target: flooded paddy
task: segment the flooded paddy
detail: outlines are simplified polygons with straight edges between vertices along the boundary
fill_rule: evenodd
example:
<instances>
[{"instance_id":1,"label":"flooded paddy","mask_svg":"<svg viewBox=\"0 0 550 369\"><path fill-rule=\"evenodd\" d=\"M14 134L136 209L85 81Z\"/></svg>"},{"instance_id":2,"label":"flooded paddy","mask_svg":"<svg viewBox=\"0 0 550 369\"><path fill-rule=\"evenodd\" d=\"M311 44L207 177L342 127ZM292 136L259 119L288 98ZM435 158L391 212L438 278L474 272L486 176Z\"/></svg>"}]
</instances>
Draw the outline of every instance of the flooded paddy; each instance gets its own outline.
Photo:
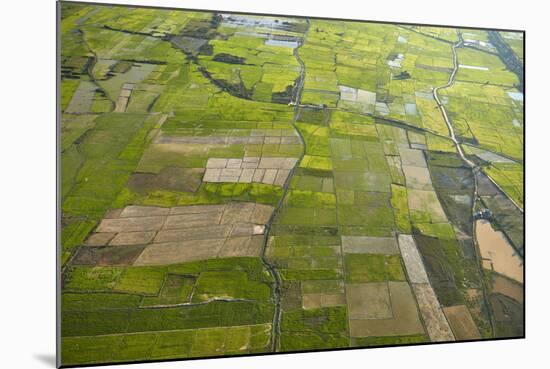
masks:
<instances>
[{"instance_id":1,"label":"flooded paddy","mask_svg":"<svg viewBox=\"0 0 550 369\"><path fill-rule=\"evenodd\" d=\"M295 48L298 46L298 42L296 41L283 40L275 39L268 39L265 41L265 45L272 46L278 46L282 47Z\"/></svg>"},{"instance_id":2,"label":"flooded paddy","mask_svg":"<svg viewBox=\"0 0 550 369\"><path fill-rule=\"evenodd\" d=\"M485 71L488 71L489 69L490 68L480 66L476 66L466 65L460 64L462 65L459 65L460 68L469 69Z\"/></svg>"},{"instance_id":3,"label":"flooded paddy","mask_svg":"<svg viewBox=\"0 0 550 369\"><path fill-rule=\"evenodd\" d=\"M524 98L523 93L519 92L512 92L510 91L506 93L511 97L509 98L511 98L516 101L520 101L523 102Z\"/></svg>"},{"instance_id":4,"label":"flooded paddy","mask_svg":"<svg viewBox=\"0 0 550 369\"><path fill-rule=\"evenodd\" d=\"M486 220L478 220L476 223L476 236L480 249L481 254L484 261L484 266L491 268L498 273L517 281L523 284L523 261L515 251L502 232L494 230L491 224Z\"/></svg>"}]
</instances>

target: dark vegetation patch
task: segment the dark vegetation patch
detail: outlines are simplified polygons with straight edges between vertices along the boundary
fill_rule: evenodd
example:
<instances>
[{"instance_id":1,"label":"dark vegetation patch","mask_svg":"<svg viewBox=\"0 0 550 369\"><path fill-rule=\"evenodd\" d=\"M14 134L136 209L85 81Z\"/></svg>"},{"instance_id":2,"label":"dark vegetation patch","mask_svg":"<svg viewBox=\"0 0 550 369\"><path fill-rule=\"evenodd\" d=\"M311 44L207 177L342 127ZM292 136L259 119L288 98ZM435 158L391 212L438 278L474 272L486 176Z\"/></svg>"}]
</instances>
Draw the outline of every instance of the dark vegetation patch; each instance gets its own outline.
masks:
<instances>
[{"instance_id":1,"label":"dark vegetation patch","mask_svg":"<svg viewBox=\"0 0 550 369\"><path fill-rule=\"evenodd\" d=\"M215 327L222 327L266 323L272 321L273 308L270 304L238 301L232 302L216 301L204 304L156 309L145 309L141 308L135 309L113 310L79 311L62 311L62 336L64 337L153 331Z\"/></svg>"},{"instance_id":2,"label":"dark vegetation patch","mask_svg":"<svg viewBox=\"0 0 550 369\"><path fill-rule=\"evenodd\" d=\"M72 262L75 265L97 265L102 266L125 265L131 265L141 253L145 247L145 245L133 245L131 246L118 246L96 247L83 247L78 250L78 252Z\"/></svg>"},{"instance_id":3,"label":"dark vegetation patch","mask_svg":"<svg viewBox=\"0 0 550 369\"><path fill-rule=\"evenodd\" d=\"M331 170L324 170L312 168L297 167L295 174L296 177L301 176L311 176L325 178L333 178L333 171Z\"/></svg>"},{"instance_id":4,"label":"dark vegetation patch","mask_svg":"<svg viewBox=\"0 0 550 369\"><path fill-rule=\"evenodd\" d=\"M213 46L208 43L204 43L198 50L199 54L202 55L207 56L211 56L213 53Z\"/></svg>"},{"instance_id":5,"label":"dark vegetation patch","mask_svg":"<svg viewBox=\"0 0 550 369\"><path fill-rule=\"evenodd\" d=\"M471 133L469 132L464 132L463 135L459 133L457 136L459 137L461 142L475 146L479 146L479 142L476 137L472 137L466 136ZM452 113L450 113L451 119L452 121Z\"/></svg>"},{"instance_id":6,"label":"dark vegetation patch","mask_svg":"<svg viewBox=\"0 0 550 369\"><path fill-rule=\"evenodd\" d=\"M131 68L133 64L132 62L128 61L118 61L109 69L114 73L123 73L128 72Z\"/></svg>"},{"instance_id":7,"label":"dark vegetation patch","mask_svg":"<svg viewBox=\"0 0 550 369\"><path fill-rule=\"evenodd\" d=\"M137 31L133 31L131 30L118 28L109 26L110 25L103 25L103 28L112 31L119 32L127 34L143 36L149 37L153 37L152 33L143 32Z\"/></svg>"},{"instance_id":8,"label":"dark vegetation patch","mask_svg":"<svg viewBox=\"0 0 550 369\"><path fill-rule=\"evenodd\" d=\"M273 92L272 95L272 102L274 103L287 104L291 102L293 97L293 92L294 92L297 81L295 81L293 85L288 85L284 91L278 92Z\"/></svg>"},{"instance_id":9,"label":"dark vegetation patch","mask_svg":"<svg viewBox=\"0 0 550 369\"><path fill-rule=\"evenodd\" d=\"M471 169L465 167L457 154L432 153L427 154L427 161L430 171L433 185L437 193L441 203L449 220L461 230L467 237L472 237L472 210L474 186L474 179Z\"/></svg>"},{"instance_id":10,"label":"dark vegetation patch","mask_svg":"<svg viewBox=\"0 0 550 369\"><path fill-rule=\"evenodd\" d=\"M185 192L196 192L201 184L204 171L204 169L198 168L188 168L168 167L162 169L158 174L152 173L135 173L130 176L127 187L131 190L140 193L144 193L158 189Z\"/></svg>"},{"instance_id":11,"label":"dark vegetation patch","mask_svg":"<svg viewBox=\"0 0 550 369\"><path fill-rule=\"evenodd\" d=\"M98 221L93 219L89 220L85 218L62 216L61 233L62 255L62 264L64 265L69 259L73 251L84 242L85 239L88 234L96 225Z\"/></svg>"},{"instance_id":12,"label":"dark vegetation patch","mask_svg":"<svg viewBox=\"0 0 550 369\"><path fill-rule=\"evenodd\" d=\"M489 298L494 314L496 322L496 336L500 338L505 337L520 337L524 335L524 324L523 326L524 310L523 305L508 297L501 294L492 294Z\"/></svg>"},{"instance_id":13,"label":"dark vegetation patch","mask_svg":"<svg viewBox=\"0 0 550 369\"><path fill-rule=\"evenodd\" d=\"M300 122L314 124L318 125L327 126L330 119L330 110L326 109L310 107L300 107L297 121Z\"/></svg>"},{"instance_id":14,"label":"dark vegetation patch","mask_svg":"<svg viewBox=\"0 0 550 369\"><path fill-rule=\"evenodd\" d=\"M207 39L214 38L217 34L217 29L223 19L222 15L218 14L213 14L210 20L193 20L187 23L185 27L181 33L191 37Z\"/></svg>"},{"instance_id":15,"label":"dark vegetation patch","mask_svg":"<svg viewBox=\"0 0 550 369\"><path fill-rule=\"evenodd\" d=\"M463 304L463 299L458 289L457 282L462 274L459 257L456 253L458 249L456 241L452 240L443 241L436 238L422 235L413 235L418 246L430 281L437 295L440 302L443 306L449 306ZM452 252L445 252L447 250Z\"/></svg>"},{"instance_id":16,"label":"dark vegetation patch","mask_svg":"<svg viewBox=\"0 0 550 369\"><path fill-rule=\"evenodd\" d=\"M183 29L178 35L172 34L168 34L164 36L165 40L170 42L175 48L183 51L188 57L196 62L199 54L206 55L212 55L213 47L207 43L210 40L216 38L221 38L225 37L217 32L217 28L222 20L222 16L218 14L213 14L210 20L193 20L187 23Z\"/></svg>"},{"instance_id":17,"label":"dark vegetation patch","mask_svg":"<svg viewBox=\"0 0 550 369\"><path fill-rule=\"evenodd\" d=\"M61 77L68 79L79 79L83 76L87 75L88 70L94 61L94 57L74 56L70 56L62 59L61 64Z\"/></svg>"},{"instance_id":18,"label":"dark vegetation patch","mask_svg":"<svg viewBox=\"0 0 550 369\"><path fill-rule=\"evenodd\" d=\"M512 71L517 76L519 80L519 85L515 87L517 87L520 91L524 92L524 85L523 64L520 58L514 52L510 46L504 40L501 35L499 31L488 31L487 33L489 37L490 42L496 47L498 54L500 58L506 66L508 70Z\"/></svg>"},{"instance_id":19,"label":"dark vegetation patch","mask_svg":"<svg viewBox=\"0 0 550 369\"><path fill-rule=\"evenodd\" d=\"M294 22L284 21L280 22L276 21L281 25L279 29L291 32L296 33L302 34L306 32L308 26L306 22L300 22L292 23Z\"/></svg>"},{"instance_id":20,"label":"dark vegetation patch","mask_svg":"<svg viewBox=\"0 0 550 369\"><path fill-rule=\"evenodd\" d=\"M175 48L182 50L185 54L192 55L197 54L202 47L207 44L208 40L204 39L192 37L181 35L171 37L170 41Z\"/></svg>"},{"instance_id":21,"label":"dark vegetation patch","mask_svg":"<svg viewBox=\"0 0 550 369\"><path fill-rule=\"evenodd\" d=\"M213 58L214 61L222 62L230 64L237 64L242 65L246 64L246 60L244 57L240 57L236 56L226 53L218 53L220 54L216 54Z\"/></svg>"},{"instance_id":22,"label":"dark vegetation patch","mask_svg":"<svg viewBox=\"0 0 550 369\"><path fill-rule=\"evenodd\" d=\"M202 75L210 81L217 87L223 91L227 92L233 96L241 98L250 100L252 99L253 89L247 89L243 81L241 80L237 83L232 83L223 79L218 79L214 78L208 70L204 66L199 66L198 68Z\"/></svg>"},{"instance_id":23,"label":"dark vegetation patch","mask_svg":"<svg viewBox=\"0 0 550 369\"><path fill-rule=\"evenodd\" d=\"M407 71L403 71L398 74L393 76L393 79L396 80L403 80L411 78L411 74Z\"/></svg>"},{"instance_id":24,"label":"dark vegetation patch","mask_svg":"<svg viewBox=\"0 0 550 369\"><path fill-rule=\"evenodd\" d=\"M302 308L301 287L301 281L284 281L281 287L281 307L284 311L288 311Z\"/></svg>"},{"instance_id":25,"label":"dark vegetation patch","mask_svg":"<svg viewBox=\"0 0 550 369\"><path fill-rule=\"evenodd\" d=\"M470 259L474 259L476 256L476 252L474 244L472 238L460 238L459 236L458 241L459 245L461 246L462 252L465 258Z\"/></svg>"}]
</instances>

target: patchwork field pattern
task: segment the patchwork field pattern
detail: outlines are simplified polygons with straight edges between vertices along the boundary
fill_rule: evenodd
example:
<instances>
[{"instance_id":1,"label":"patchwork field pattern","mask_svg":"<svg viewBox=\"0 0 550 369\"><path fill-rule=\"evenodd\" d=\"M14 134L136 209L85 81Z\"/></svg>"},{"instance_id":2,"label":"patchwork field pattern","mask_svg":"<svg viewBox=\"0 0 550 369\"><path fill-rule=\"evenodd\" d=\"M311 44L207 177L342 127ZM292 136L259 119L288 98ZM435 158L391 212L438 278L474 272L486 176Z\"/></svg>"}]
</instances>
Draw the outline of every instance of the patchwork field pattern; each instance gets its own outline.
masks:
<instances>
[{"instance_id":1,"label":"patchwork field pattern","mask_svg":"<svg viewBox=\"0 0 550 369\"><path fill-rule=\"evenodd\" d=\"M63 2L61 6L61 143L61 361L63 365L96 364L469 340L523 336L524 182L523 33L484 30L109 6Z\"/></svg>"}]
</instances>

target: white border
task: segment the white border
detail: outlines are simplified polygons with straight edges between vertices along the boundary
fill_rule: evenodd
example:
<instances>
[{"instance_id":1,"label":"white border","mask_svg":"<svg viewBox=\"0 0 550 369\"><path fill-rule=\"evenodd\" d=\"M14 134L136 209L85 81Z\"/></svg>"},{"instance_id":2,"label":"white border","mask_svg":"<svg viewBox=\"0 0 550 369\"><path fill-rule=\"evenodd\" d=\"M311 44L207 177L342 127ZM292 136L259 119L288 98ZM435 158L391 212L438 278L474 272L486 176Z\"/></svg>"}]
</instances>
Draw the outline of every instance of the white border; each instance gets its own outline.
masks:
<instances>
[{"instance_id":1,"label":"white border","mask_svg":"<svg viewBox=\"0 0 550 369\"><path fill-rule=\"evenodd\" d=\"M527 31L527 70L526 89L527 111L527 276L527 339L519 340L377 349L147 364L132 366L138 368L291 368L333 368L341 366L383 368L405 366L428 368L445 368L484 367L515 368L532 363L536 367L547 361L545 350L548 345L548 267L550 246L546 235L548 214L548 186L545 178L548 170L548 138L550 134L548 114L548 12L535 2L462 0L453 2L419 0L303 2L292 0L253 1L247 0L140 0L122 1L112 0L113 3L257 12L388 21L523 29ZM4 368L37 368L54 366L55 338L55 209L55 2L51 0L24 0L3 3L2 20L1 88L3 100L2 109L0 155L2 166L1 188L2 250L2 292L0 336L3 344L0 360Z\"/></svg>"}]
</instances>

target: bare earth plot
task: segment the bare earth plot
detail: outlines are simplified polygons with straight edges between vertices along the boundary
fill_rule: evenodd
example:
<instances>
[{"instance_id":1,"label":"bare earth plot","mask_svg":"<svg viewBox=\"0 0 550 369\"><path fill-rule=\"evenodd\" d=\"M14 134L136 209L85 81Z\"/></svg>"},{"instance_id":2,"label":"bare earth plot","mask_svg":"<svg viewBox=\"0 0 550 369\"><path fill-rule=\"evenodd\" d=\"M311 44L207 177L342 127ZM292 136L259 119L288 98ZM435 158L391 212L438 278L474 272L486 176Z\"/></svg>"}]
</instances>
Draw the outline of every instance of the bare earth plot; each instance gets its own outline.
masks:
<instances>
[{"instance_id":1,"label":"bare earth plot","mask_svg":"<svg viewBox=\"0 0 550 369\"><path fill-rule=\"evenodd\" d=\"M226 205L210 205L167 208L131 206L113 212L107 217L103 219L96 230L87 241L89 247L120 247L144 245L143 252L133 261L133 265L164 265L220 257L256 256L260 254L265 226L273 210L271 206L249 203L234 203Z\"/></svg>"},{"instance_id":2,"label":"bare earth plot","mask_svg":"<svg viewBox=\"0 0 550 369\"><path fill-rule=\"evenodd\" d=\"M400 282L389 282L381 284L348 285L346 291L350 312L350 336L355 337L380 336L395 336L420 334L424 332L413 295L408 284Z\"/></svg>"},{"instance_id":3,"label":"bare earth plot","mask_svg":"<svg viewBox=\"0 0 550 369\"><path fill-rule=\"evenodd\" d=\"M235 158L226 159L222 158L209 158L206 166L206 170L203 179L204 182L221 182L258 183L271 184L283 186L287 179L291 170L295 165L298 159L294 158L260 157L245 157L241 159Z\"/></svg>"}]
</instances>

